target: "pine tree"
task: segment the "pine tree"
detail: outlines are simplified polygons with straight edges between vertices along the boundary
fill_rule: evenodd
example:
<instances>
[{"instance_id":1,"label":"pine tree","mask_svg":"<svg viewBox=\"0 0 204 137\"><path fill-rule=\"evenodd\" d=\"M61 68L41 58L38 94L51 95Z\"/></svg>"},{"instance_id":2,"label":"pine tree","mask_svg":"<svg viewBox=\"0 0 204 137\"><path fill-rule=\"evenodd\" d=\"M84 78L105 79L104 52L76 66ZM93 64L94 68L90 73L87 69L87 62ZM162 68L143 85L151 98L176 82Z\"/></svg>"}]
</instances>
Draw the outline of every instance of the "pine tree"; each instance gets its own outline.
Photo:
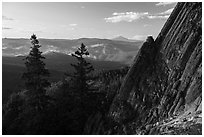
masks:
<instances>
[{"instance_id":1,"label":"pine tree","mask_svg":"<svg viewBox=\"0 0 204 137\"><path fill-rule=\"evenodd\" d=\"M71 66L73 66L75 70L74 74L73 75L69 75L67 76L71 76L74 82L74 88L83 96L89 89L90 91L90 85L88 84L89 80L93 79L88 75L94 70L94 69L92 65L88 62L85 60L84 56L90 55L89 54L88 50L87 50L85 45L82 43L80 47L78 49L74 54L71 55L76 58L78 62L76 63L78 64L71 64Z\"/></svg>"},{"instance_id":2,"label":"pine tree","mask_svg":"<svg viewBox=\"0 0 204 137\"><path fill-rule=\"evenodd\" d=\"M47 95L46 97L46 92L45 88L49 86L50 84L46 78L44 78L49 76L49 72L46 68L45 70L45 63L41 60L46 58L40 54L42 54L39 49L41 47L37 38L36 35L33 34L30 39L33 46L32 45L31 50L29 54L25 59L26 61L25 63L27 71L23 75L23 79L26 80L25 83L26 88L28 91L27 90L28 98L28 104L30 105L39 111L40 110L44 109L47 105L49 100L48 97Z\"/></svg>"}]
</instances>

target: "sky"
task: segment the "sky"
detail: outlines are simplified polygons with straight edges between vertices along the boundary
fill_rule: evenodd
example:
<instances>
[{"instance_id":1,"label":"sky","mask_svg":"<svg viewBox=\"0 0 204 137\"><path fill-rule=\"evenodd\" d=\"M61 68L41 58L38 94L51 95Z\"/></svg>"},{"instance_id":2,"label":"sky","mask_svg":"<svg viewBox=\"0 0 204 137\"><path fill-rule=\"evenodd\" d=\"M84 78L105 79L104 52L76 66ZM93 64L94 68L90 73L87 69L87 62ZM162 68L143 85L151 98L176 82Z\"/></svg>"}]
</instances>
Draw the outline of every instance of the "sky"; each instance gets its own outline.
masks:
<instances>
[{"instance_id":1,"label":"sky","mask_svg":"<svg viewBox=\"0 0 204 137\"><path fill-rule=\"evenodd\" d=\"M155 39L172 11L176 4L175 2L143 2L145 3L137 2L68 2L2 2L2 38L29 38L32 33L37 34L38 38L63 39L75 39L84 37L89 38L106 38L111 39L118 36L122 36L130 39L143 40L149 35L152 35Z\"/></svg>"}]
</instances>

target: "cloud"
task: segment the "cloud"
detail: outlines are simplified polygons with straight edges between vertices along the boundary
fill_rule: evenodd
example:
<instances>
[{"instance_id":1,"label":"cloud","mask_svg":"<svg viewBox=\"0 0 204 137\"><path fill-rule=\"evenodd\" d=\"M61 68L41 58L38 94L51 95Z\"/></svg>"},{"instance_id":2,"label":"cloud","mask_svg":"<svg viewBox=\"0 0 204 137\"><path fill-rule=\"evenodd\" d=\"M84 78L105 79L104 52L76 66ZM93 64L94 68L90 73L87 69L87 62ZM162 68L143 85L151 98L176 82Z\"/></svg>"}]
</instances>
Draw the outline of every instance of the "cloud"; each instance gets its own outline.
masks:
<instances>
[{"instance_id":1,"label":"cloud","mask_svg":"<svg viewBox=\"0 0 204 137\"><path fill-rule=\"evenodd\" d=\"M124 21L129 22L131 22L142 18L146 16L147 14L148 16L148 12L139 13L135 12L126 12L118 13L116 12L111 15L113 15L112 17L104 18L106 22L108 22L115 23Z\"/></svg>"},{"instance_id":2,"label":"cloud","mask_svg":"<svg viewBox=\"0 0 204 137\"><path fill-rule=\"evenodd\" d=\"M2 20L15 20L13 18L5 17L7 16L2 16Z\"/></svg>"},{"instance_id":3,"label":"cloud","mask_svg":"<svg viewBox=\"0 0 204 137\"><path fill-rule=\"evenodd\" d=\"M172 12L174 8L170 8L172 9L169 9L163 12L159 13L160 14L171 14L171 12Z\"/></svg>"},{"instance_id":4,"label":"cloud","mask_svg":"<svg viewBox=\"0 0 204 137\"><path fill-rule=\"evenodd\" d=\"M160 2L155 5L157 6L162 6L171 5L176 3L178 2Z\"/></svg>"},{"instance_id":5,"label":"cloud","mask_svg":"<svg viewBox=\"0 0 204 137\"><path fill-rule=\"evenodd\" d=\"M144 24L144 27L149 27L153 25L148 24Z\"/></svg>"},{"instance_id":6,"label":"cloud","mask_svg":"<svg viewBox=\"0 0 204 137\"><path fill-rule=\"evenodd\" d=\"M6 27L2 27L3 30L9 30L13 28Z\"/></svg>"},{"instance_id":7,"label":"cloud","mask_svg":"<svg viewBox=\"0 0 204 137\"><path fill-rule=\"evenodd\" d=\"M151 19L166 19L171 15L149 15L148 18Z\"/></svg>"},{"instance_id":8,"label":"cloud","mask_svg":"<svg viewBox=\"0 0 204 137\"><path fill-rule=\"evenodd\" d=\"M69 24L69 26L73 26L71 27L77 26L77 24Z\"/></svg>"},{"instance_id":9,"label":"cloud","mask_svg":"<svg viewBox=\"0 0 204 137\"><path fill-rule=\"evenodd\" d=\"M155 14L147 16L149 19L167 19L170 15L172 12L174 8L173 8L166 10L166 11Z\"/></svg>"},{"instance_id":10,"label":"cloud","mask_svg":"<svg viewBox=\"0 0 204 137\"><path fill-rule=\"evenodd\" d=\"M112 14L114 16L106 18L103 19L107 22L114 23L123 22L121 21L128 22L132 22L137 20L146 18L151 19L167 19L170 15L174 8L170 8L172 9L169 9L163 12L152 14L147 13L149 12L144 12L140 13L136 12L123 12L119 13L115 12Z\"/></svg>"},{"instance_id":11,"label":"cloud","mask_svg":"<svg viewBox=\"0 0 204 137\"><path fill-rule=\"evenodd\" d=\"M18 47L12 48L16 50L20 50L26 47L24 46L20 46Z\"/></svg>"}]
</instances>

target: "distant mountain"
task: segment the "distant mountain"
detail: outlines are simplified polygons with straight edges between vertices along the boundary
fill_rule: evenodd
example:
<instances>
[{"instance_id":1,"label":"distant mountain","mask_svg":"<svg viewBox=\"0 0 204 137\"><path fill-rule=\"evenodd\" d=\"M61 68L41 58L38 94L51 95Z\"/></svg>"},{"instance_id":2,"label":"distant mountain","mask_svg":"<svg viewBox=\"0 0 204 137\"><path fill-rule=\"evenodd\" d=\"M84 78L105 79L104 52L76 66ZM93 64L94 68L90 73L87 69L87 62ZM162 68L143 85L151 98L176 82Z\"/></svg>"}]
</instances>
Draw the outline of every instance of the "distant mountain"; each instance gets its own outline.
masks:
<instances>
[{"instance_id":1,"label":"distant mountain","mask_svg":"<svg viewBox=\"0 0 204 137\"><path fill-rule=\"evenodd\" d=\"M114 38L111 40L122 41L129 42L129 39L126 38L122 36L119 36Z\"/></svg>"},{"instance_id":2,"label":"distant mountain","mask_svg":"<svg viewBox=\"0 0 204 137\"><path fill-rule=\"evenodd\" d=\"M77 47L79 47L81 43L84 43L87 47L90 53L90 58L98 60L107 61L115 61L130 64L134 58L143 42L141 41L132 42L126 41L121 41L105 39L91 38L82 38L78 39L71 40L67 39L39 39L41 46L42 44L41 51L45 54L46 54L50 52L55 52L64 53L69 55L75 51L76 51ZM13 56L24 55L28 54L29 51L31 46L30 41L29 39L17 39L6 38L2 39L2 55L5 56Z\"/></svg>"},{"instance_id":3,"label":"distant mountain","mask_svg":"<svg viewBox=\"0 0 204 137\"><path fill-rule=\"evenodd\" d=\"M21 56L13 57L3 56L2 59L2 84L3 102L8 99L8 97L12 92L16 92L24 87L23 81L21 77L22 77L23 72L25 72L25 67L24 60L25 56ZM73 72L73 68L70 65L70 63L76 63L76 59L73 57L69 55L67 55L63 53L50 52L44 55L47 58L43 61L46 63L46 67L48 68L50 72L50 76L49 80L52 82L56 82L60 80L64 77L64 73L68 70L71 74ZM92 59L87 58L87 61L91 63L94 67L96 71L104 69L105 70L117 69L125 66L127 66L118 62L104 61L99 61Z\"/></svg>"},{"instance_id":4,"label":"distant mountain","mask_svg":"<svg viewBox=\"0 0 204 137\"><path fill-rule=\"evenodd\" d=\"M131 42L142 42L142 41L131 39L126 38L122 36L119 36L114 38L111 40L118 41Z\"/></svg>"}]
</instances>

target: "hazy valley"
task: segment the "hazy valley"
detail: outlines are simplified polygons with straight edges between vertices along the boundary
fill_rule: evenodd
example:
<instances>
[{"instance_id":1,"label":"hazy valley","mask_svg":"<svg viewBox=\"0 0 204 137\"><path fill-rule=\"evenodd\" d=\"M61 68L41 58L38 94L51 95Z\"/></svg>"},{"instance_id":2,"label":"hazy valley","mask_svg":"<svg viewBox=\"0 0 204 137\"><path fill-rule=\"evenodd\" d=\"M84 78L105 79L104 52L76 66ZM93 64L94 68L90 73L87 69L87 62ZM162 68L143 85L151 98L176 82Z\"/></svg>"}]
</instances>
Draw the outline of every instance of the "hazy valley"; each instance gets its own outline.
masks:
<instances>
[{"instance_id":1,"label":"hazy valley","mask_svg":"<svg viewBox=\"0 0 204 137\"><path fill-rule=\"evenodd\" d=\"M130 39L131 43L125 38L121 39L121 37L119 37L115 39L117 40L104 39L92 38L84 38L71 40L67 39L39 39L42 45L41 49L43 53L43 54L47 54L51 52L62 53L69 55L75 51L77 50L81 43L84 43L87 47L88 51L89 50L90 54L89 58L96 59L94 60L109 61L113 61L120 62L126 64L130 64L141 46L143 41L137 41L133 42ZM18 56L27 55L30 49L30 43L29 39L15 39L6 38L2 39L2 55L5 56Z\"/></svg>"}]
</instances>

